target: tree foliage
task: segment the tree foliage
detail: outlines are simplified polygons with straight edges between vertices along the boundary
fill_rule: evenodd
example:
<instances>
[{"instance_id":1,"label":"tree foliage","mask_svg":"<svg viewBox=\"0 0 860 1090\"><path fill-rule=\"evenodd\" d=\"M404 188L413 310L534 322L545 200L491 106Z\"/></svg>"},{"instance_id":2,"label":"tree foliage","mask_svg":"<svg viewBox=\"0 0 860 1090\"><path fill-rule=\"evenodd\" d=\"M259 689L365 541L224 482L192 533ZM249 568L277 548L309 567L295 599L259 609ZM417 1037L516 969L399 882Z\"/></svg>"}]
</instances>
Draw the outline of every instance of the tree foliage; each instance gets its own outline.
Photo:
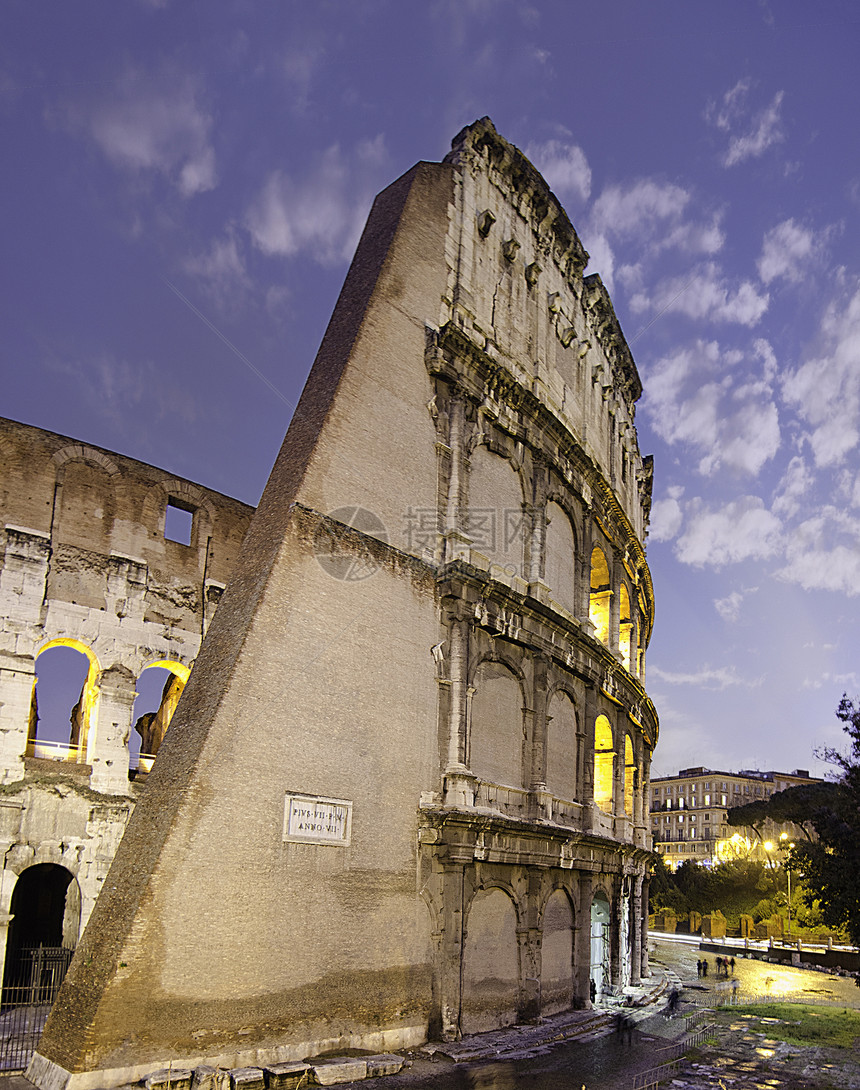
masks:
<instances>
[{"instance_id":1,"label":"tree foliage","mask_svg":"<svg viewBox=\"0 0 860 1090\"><path fill-rule=\"evenodd\" d=\"M812 839L813 824L811 815L829 805L836 787L833 783L826 782L815 784L801 784L776 793L767 798L729 809L727 820L728 824L735 827L754 827L758 832L767 819L777 824L792 823L802 828L808 839Z\"/></svg>"},{"instance_id":2,"label":"tree foliage","mask_svg":"<svg viewBox=\"0 0 860 1090\"><path fill-rule=\"evenodd\" d=\"M809 818L818 840L796 844L790 853L789 866L803 874L809 900L819 899L824 919L829 926L845 926L854 944L860 944L860 708L844 694L836 712L850 743L848 753L828 748L820 754L839 771L839 779L834 783L825 785L830 791L819 793Z\"/></svg>"}]
</instances>

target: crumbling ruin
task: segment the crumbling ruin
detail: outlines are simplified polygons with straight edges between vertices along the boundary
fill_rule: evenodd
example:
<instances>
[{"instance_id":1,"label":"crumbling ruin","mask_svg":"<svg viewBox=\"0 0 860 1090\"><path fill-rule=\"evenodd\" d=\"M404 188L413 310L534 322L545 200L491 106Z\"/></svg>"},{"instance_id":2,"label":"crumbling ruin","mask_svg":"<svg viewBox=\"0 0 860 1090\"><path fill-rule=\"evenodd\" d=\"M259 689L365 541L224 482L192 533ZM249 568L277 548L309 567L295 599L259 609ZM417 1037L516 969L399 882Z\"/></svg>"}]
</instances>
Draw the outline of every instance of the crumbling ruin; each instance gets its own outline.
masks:
<instances>
[{"instance_id":1,"label":"crumbling ruin","mask_svg":"<svg viewBox=\"0 0 860 1090\"><path fill-rule=\"evenodd\" d=\"M600 278L583 275L588 257L566 215L540 175L485 119L462 131L443 163L420 163L378 196L287 436L140 802L134 812L28 1074L41 1088L116 1086L163 1067L287 1061L346 1046L384 1050L537 1018L638 980L647 967L648 775L659 724L643 683L655 602L644 550L652 467L639 453L633 417L641 381Z\"/></svg>"}]
</instances>

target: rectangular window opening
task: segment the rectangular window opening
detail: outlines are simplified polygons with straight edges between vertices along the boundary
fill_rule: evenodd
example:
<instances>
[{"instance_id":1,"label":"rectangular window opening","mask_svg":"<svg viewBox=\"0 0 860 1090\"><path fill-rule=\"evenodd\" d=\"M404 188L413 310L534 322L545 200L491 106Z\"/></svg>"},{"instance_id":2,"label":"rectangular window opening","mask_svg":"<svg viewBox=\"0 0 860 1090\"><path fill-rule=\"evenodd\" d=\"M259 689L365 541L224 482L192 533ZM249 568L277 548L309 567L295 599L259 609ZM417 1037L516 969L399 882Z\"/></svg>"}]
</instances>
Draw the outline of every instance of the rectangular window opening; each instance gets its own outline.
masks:
<instances>
[{"instance_id":1,"label":"rectangular window opening","mask_svg":"<svg viewBox=\"0 0 860 1090\"><path fill-rule=\"evenodd\" d=\"M194 509L180 501L170 498L166 506L164 534L164 538L187 546L191 545Z\"/></svg>"}]
</instances>

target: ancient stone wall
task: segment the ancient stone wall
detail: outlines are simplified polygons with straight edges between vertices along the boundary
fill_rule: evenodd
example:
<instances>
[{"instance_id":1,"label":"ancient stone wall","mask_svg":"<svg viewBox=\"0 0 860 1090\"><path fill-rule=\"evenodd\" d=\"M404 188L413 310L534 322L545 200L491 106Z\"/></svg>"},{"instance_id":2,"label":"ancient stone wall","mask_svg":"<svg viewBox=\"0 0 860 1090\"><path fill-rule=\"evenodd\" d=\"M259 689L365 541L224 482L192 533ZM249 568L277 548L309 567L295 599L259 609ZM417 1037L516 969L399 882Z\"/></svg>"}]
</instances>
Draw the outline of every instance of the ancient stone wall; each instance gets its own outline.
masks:
<instances>
[{"instance_id":1,"label":"ancient stone wall","mask_svg":"<svg viewBox=\"0 0 860 1090\"><path fill-rule=\"evenodd\" d=\"M74 946L95 902L129 816L235 560L253 508L153 467L34 427L0 419L0 835L4 867L0 881L0 976L18 875L39 863L62 867L73 876L66 904L75 906L75 925L64 927L64 944ZM70 647L86 658L83 690L69 690L65 737L44 738L38 707L38 677L49 669L49 650ZM129 750L136 685L143 671L155 665L168 670L174 677L158 718L158 731L130 765ZM188 543L171 539L170 516L182 511Z\"/></svg>"},{"instance_id":2,"label":"ancient stone wall","mask_svg":"<svg viewBox=\"0 0 860 1090\"><path fill-rule=\"evenodd\" d=\"M650 502L651 462L640 455L633 420L641 384L600 279L583 275L587 257L563 210L533 166L484 119L460 133L445 163L420 163L378 197L275 467L141 803L136 809L29 1073L43 1087L119 1085L158 1067L300 1058L337 1047L394 1048L534 1018L634 984L647 969L645 930L650 843L645 799L659 722L643 683L655 601L644 550Z\"/></svg>"}]
</instances>

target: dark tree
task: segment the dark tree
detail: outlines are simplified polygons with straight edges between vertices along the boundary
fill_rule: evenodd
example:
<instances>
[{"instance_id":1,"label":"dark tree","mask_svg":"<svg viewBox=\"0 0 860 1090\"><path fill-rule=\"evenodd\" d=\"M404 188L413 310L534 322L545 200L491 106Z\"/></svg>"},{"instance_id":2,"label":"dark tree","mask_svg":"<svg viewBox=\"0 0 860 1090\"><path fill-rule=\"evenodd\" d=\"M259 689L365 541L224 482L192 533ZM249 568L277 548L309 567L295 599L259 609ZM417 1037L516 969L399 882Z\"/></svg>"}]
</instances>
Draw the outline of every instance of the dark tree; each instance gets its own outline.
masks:
<instances>
[{"instance_id":1,"label":"dark tree","mask_svg":"<svg viewBox=\"0 0 860 1090\"><path fill-rule=\"evenodd\" d=\"M767 819L777 824L792 823L800 827L809 840L813 838L814 828L811 815L829 804L836 787L832 782L813 784L801 784L774 794L767 798L729 809L727 819L728 824L735 827L753 827L761 836L761 827Z\"/></svg>"},{"instance_id":2,"label":"dark tree","mask_svg":"<svg viewBox=\"0 0 860 1090\"><path fill-rule=\"evenodd\" d=\"M854 944L860 944L860 708L844 694L836 712L850 741L848 754L835 749L825 749L820 755L838 769L839 777L835 783L823 785L830 790L820 792L813 800L812 813L808 816L818 840L796 844L789 857L790 868L803 874L809 900L820 899L824 920L830 926L845 926Z\"/></svg>"}]
</instances>

